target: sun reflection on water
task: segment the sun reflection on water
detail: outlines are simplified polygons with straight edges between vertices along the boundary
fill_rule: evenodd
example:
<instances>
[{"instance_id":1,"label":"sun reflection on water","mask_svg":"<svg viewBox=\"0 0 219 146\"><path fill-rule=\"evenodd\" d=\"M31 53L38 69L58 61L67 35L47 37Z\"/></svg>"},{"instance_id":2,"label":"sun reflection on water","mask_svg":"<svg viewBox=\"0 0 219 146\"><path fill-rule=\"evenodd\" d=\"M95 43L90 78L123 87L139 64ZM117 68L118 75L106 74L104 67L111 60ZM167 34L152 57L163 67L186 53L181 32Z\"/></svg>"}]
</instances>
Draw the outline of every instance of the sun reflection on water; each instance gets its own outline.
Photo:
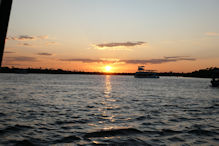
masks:
<instances>
[{"instance_id":1,"label":"sun reflection on water","mask_svg":"<svg viewBox=\"0 0 219 146\"><path fill-rule=\"evenodd\" d=\"M111 92L112 93L111 77L110 75L106 75L105 78L105 82L104 95L102 103L104 105L98 110L101 112L103 121L99 121L103 124L103 129L109 129L107 128L111 127L113 121L114 122L115 120L115 115L112 114L112 111L115 107L115 100L113 99L112 98Z\"/></svg>"},{"instance_id":2,"label":"sun reflection on water","mask_svg":"<svg viewBox=\"0 0 219 146\"><path fill-rule=\"evenodd\" d=\"M105 82L105 88L104 93L104 97L109 98L110 98L111 90L111 80L110 82L111 76L110 75L106 75Z\"/></svg>"}]
</instances>

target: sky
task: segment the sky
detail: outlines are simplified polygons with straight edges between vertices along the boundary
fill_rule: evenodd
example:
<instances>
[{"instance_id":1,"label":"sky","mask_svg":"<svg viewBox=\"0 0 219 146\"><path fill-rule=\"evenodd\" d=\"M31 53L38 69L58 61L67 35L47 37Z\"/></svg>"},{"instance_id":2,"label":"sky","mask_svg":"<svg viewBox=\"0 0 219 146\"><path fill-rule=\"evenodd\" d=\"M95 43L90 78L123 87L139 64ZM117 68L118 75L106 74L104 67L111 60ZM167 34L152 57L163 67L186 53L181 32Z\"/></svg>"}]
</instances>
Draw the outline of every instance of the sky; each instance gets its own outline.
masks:
<instances>
[{"instance_id":1,"label":"sky","mask_svg":"<svg viewBox=\"0 0 219 146\"><path fill-rule=\"evenodd\" d=\"M158 72L189 72L210 67L219 67L219 0L14 0L12 6L3 60L3 66L25 68L29 67L36 68L44 68L87 71L106 71L105 67L110 66L109 72L136 72L138 66L144 65L146 69L155 70Z\"/></svg>"}]
</instances>

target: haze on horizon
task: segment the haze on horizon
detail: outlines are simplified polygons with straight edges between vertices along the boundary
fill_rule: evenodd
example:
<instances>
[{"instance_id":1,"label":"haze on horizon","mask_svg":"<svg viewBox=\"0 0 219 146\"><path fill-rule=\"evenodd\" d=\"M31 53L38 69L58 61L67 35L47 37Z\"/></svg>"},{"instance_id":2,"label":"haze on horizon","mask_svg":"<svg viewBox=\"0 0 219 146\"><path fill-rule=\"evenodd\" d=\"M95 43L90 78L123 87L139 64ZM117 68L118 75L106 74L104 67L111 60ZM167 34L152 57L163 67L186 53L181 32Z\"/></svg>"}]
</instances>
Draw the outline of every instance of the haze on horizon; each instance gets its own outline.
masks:
<instances>
[{"instance_id":1,"label":"haze on horizon","mask_svg":"<svg viewBox=\"0 0 219 146\"><path fill-rule=\"evenodd\" d=\"M160 72L168 71L181 72L188 72L203 68L214 67L219 67L219 21L218 17L219 11L219 0L133 0L61 0L14 0L12 6L3 61L3 66L43 68L51 68L55 69L59 68L67 70L102 71L108 66L111 72L135 72L138 65L145 65L147 69L156 70Z\"/></svg>"}]
</instances>

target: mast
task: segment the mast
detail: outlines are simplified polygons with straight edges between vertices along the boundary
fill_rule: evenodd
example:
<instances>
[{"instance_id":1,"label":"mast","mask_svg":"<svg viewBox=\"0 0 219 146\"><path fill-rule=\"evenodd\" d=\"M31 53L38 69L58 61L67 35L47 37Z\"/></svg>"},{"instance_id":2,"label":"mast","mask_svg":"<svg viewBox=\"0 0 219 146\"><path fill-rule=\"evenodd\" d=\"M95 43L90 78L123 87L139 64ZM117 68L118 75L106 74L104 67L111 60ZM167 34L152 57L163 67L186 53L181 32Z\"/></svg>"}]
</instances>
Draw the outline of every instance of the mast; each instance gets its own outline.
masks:
<instances>
[{"instance_id":1,"label":"mast","mask_svg":"<svg viewBox=\"0 0 219 146\"><path fill-rule=\"evenodd\" d=\"M7 31L9 19L11 9L12 1L13 0L0 0L0 66L1 68L3 55L4 50L5 42Z\"/></svg>"}]
</instances>

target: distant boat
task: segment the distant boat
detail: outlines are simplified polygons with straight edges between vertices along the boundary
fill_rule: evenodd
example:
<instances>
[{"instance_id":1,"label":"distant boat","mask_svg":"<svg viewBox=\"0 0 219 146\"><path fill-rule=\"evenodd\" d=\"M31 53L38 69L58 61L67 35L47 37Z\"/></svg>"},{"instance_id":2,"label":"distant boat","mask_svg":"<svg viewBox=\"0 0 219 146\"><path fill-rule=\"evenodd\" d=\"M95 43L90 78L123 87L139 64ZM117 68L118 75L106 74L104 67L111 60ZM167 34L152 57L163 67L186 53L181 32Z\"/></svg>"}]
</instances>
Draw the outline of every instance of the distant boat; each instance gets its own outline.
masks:
<instances>
[{"instance_id":1,"label":"distant boat","mask_svg":"<svg viewBox=\"0 0 219 146\"><path fill-rule=\"evenodd\" d=\"M219 87L219 79L217 79L213 78L211 81L212 87Z\"/></svg>"},{"instance_id":2,"label":"distant boat","mask_svg":"<svg viewBox=\"0 0 219 146\"><path fill-rule=\"evenodd\" d=\"M219 70L217 69L216 68L213 72L212 76L212 80L211 81L212 87L219 87Z\"/></svg>"},{"instance_id":3,"label":"distant boat","mask_svg":"<svg viewBox=\"0 0 219 146\"><path fill-rule=\"evenodd\" d=\"M146 70L145 71L144 66L138 66L138 70L135 74L134 77L137 78L159 78L159 76L152 70Z\"/></svg>"}]
</instances>

